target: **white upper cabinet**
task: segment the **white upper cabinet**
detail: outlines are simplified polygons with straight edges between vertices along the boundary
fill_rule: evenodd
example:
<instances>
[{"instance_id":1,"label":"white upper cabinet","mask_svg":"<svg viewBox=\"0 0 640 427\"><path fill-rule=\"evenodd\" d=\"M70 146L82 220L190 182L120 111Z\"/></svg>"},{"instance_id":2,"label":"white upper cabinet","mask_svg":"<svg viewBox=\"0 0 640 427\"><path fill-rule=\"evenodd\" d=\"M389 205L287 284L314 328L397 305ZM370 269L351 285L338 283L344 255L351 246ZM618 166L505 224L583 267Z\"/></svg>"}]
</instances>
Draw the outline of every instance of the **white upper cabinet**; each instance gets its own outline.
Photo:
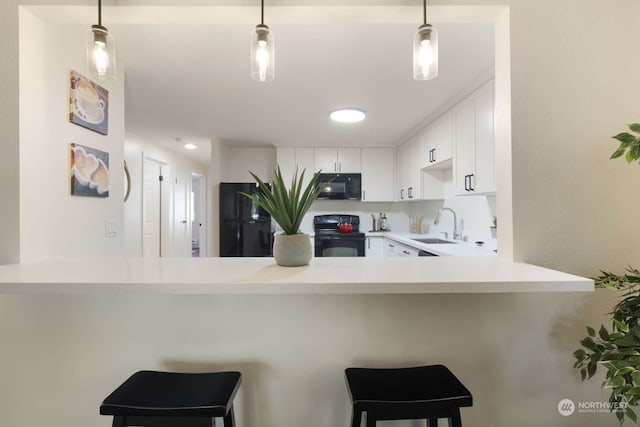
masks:
<instances>
[{"instance_id":1,"label":"white upper cabinet","mask_svg":"<svg viewBox=\"0 0 640 427\"><path fill-rule=\"evenodd\" d=\"M423 161L424 145L422 139L418 133L412 137L397 148L397 156L398 184L396 188L396 200L422 200L422 167L421 162Z\"/></svg>"},{"instance_id":2,"label":"white upper cabinet","mask_svg":"<svg viewBox=\"0 0 640 427\"><path fill-rule=\"evenodd\" d=\"M307 184L315 172L314 152L314 148L298 148L286 147L282 148L277 148L277 162L283 176L284 181L288 188L296 168L298 169L298 175L305 169L305 185Z\"/></svg>"},{"instance_id":3,"label":"white upper cabinet","mask_svg":"<svg viewBox=\"0 0 640 427\"><path fill-rule=\"evenodd\" d=\"M361 173L361 148L314 148L315 158L315 166L316 170L322 169L323 173Z\"/></svg>"},{"instance_id":4,"label":"white upper cabinet","mask_svg":"<svg viewBox=\"0 0 640 427\"><path fill-rule=\"evenodd\" d=\"M453 112L455 152L454 157L454 171L455 193L460 195L495 192L495 160L494 137L494 86L492 80L481 87L457 106Z\"/></svg>"},{"instance_id":5,"label":"white upper cabinet","mask_svg":"<svg viewBox=\"0 0 640 427\"><path fill-rule=\"evenodd\" d=\"M427 156L423 165L430 168L450 168L453 155L453 113L449 110L433 122L424 130L423 141L425 148L423 158Z\"/></svg>"},{"instance_id":6,"label":"white upper cabinet","mask_svg":"<svg viewBox=\"0 0 640 427\"><path fill-rule=\"evenodd\" d=\"M394 154L392 148L361 148L361 155L362 191L362 202L371 202L394 201L394 196L393 192L394 186Z\"/></svg>"}]
</instances>

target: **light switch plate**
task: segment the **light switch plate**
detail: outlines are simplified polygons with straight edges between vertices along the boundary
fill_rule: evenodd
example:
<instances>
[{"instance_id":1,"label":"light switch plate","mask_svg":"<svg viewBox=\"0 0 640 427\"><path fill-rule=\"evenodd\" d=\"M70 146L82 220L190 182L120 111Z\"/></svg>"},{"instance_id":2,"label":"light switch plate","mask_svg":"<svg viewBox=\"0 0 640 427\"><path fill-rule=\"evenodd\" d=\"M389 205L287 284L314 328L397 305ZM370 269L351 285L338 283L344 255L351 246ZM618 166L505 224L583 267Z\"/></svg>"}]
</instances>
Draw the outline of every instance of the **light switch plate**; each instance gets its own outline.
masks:
<instances>
[{"instance_id":1,"label":"light switch plate","mask_svg":"<svg viewBox=\"0 0 640 427\"><path fill-rule=\"evenodd\" d=\"M105 237L109 238L116 237L117 237L118 234L117 223L115 220L105 220Z\"/></svg>"}]
</instances>

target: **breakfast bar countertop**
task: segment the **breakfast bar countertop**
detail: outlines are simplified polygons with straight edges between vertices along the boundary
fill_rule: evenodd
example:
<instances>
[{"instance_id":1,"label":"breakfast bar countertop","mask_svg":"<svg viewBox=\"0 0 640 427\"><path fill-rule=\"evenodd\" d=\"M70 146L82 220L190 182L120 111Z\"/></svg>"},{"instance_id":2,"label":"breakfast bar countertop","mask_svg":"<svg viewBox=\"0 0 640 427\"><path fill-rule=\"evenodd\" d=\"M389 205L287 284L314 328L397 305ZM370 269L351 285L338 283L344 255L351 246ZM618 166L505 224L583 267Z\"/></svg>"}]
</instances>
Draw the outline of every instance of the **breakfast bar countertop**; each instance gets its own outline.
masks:
<instances>
[{"instance_id":1,"label":"breakfast bar countertop","mask_svg":"<svg viewBox=\"0 0 640 427\"><path fill-rule=\"evenodd\" d=\"M512 262L495 257L403 257L378 258L355 257L351 258L314 258L307 267L279 267L272 258L161 258L157 259L127 258L63 260L5 265L0 265L0 293L9 294L411 294L434 293L505 293L528 292L577 292L594 291L593 280L528 264Z\"/></svg>"}]
</instances>

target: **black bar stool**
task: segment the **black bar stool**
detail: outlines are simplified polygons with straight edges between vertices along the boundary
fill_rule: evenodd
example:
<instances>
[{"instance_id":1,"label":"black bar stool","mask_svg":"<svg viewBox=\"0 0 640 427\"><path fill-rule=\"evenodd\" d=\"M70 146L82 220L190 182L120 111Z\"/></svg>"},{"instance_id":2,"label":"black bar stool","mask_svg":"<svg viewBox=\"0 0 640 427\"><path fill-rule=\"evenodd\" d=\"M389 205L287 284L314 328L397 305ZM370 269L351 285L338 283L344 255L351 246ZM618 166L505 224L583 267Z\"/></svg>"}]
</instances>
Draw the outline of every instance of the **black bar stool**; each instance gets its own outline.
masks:
<instances>
[{"instance_id":1,"label":"black bar stool","mask_svg":"<svg viewBox=\"0 0 640 427\"><path fill-rule=\"evenodd\" d=\"M241 382L241 372L189 373L177 373L150 371L140 371L134 374L107 397L100 407L100 414L113 416L113 427L137 426L148 427L168 427L173 426L196 427L212 427L215 417L224 418L224 427L235 427L233 400Z\"/></svg>"},{"instance_id":2,"label":"black bar stool","mask_svg":"<svg viewBox=\"0 0 640 427\"><path fill-rule=\"evenodd\" d=\"M472 406L472 396L468 389L443 365L435 365L407 368L387 369L349 368L345 370L347 384L353 404L352 427L360 427L363 413L366 413L366 427L375 427L378 420L427 419L427 427L437 427L437 418L447 418L451 427L461 427L460 407Z\"/></svg>"}]
</instances>

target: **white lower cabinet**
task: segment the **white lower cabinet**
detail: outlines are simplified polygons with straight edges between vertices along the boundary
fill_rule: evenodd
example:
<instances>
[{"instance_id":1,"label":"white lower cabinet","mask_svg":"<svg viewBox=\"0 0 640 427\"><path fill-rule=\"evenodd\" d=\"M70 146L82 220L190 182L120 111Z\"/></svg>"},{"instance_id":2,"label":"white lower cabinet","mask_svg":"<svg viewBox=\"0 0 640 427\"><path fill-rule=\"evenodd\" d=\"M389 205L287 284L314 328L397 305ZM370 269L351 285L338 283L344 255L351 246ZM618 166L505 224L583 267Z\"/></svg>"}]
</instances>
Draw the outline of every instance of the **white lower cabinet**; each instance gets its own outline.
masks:
<instances>
[{"instance_id":1,"label":"white lower cabinet","mask_svg":"<svg viewBox=\"0 0 640 427\"><path fill-rule=\"evenodd\" d=\"M389 257L401 257L418 256L419 250L415 248L402 244L390 239L384 238L383 246L383 250L384 256Z\"/></svg>"},{"instance_id":2,"label":"white lower cabinet","mask_svg":"<svg viewBox=\"0 0 640 427\"><path fill-rule=\"evenodd\" d=\"M383 240L385 240L383 237L374 236L370 237L366 237L365 252L366 257L384 257L384 244Z\"/></svg>"}]
</instances>

